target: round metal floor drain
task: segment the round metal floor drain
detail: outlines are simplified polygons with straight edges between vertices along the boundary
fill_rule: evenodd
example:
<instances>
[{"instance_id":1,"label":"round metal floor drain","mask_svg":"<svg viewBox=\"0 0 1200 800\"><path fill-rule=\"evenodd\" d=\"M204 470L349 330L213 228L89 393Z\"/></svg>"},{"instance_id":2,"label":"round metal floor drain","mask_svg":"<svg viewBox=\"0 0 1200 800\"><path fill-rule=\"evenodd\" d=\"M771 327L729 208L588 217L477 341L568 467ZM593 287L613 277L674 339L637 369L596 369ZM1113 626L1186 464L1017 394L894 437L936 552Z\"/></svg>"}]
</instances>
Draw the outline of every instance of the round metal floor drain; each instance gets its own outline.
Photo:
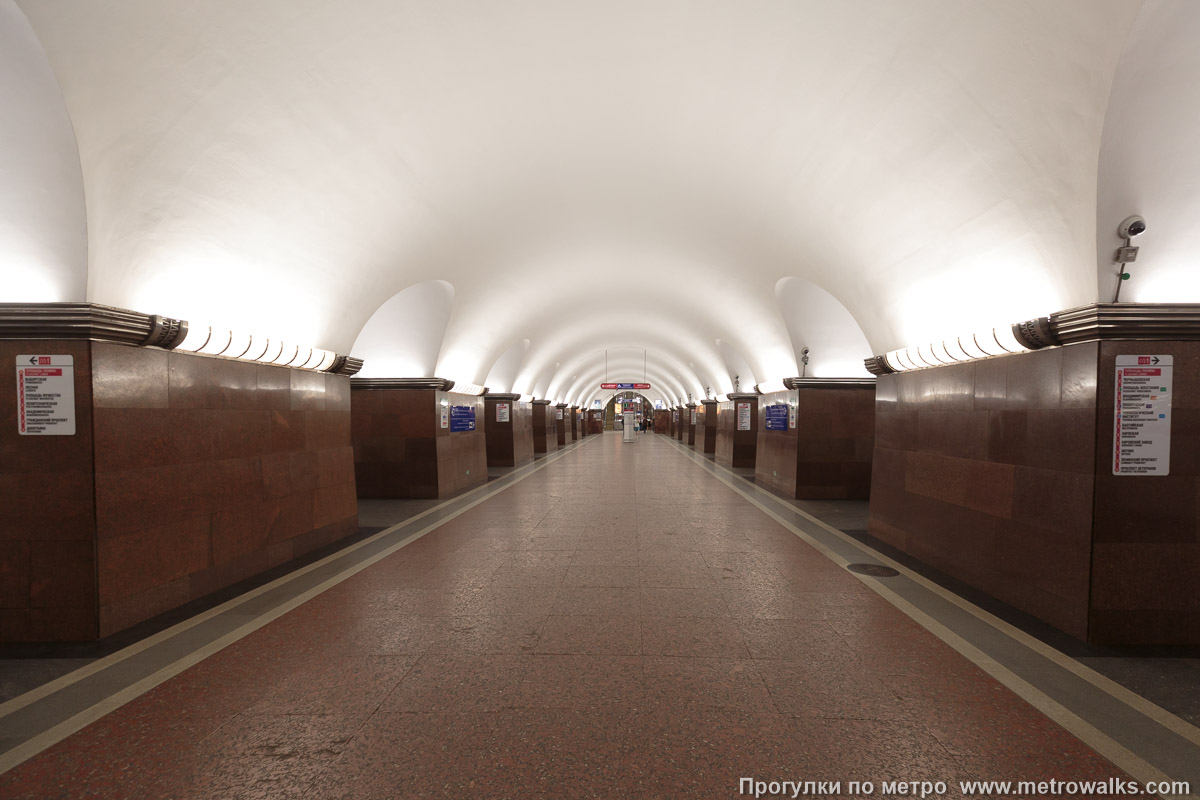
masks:
<instances>
[{"instance_id":1,"label":"round metal floor drain","mask_svg":"<svg viewBox=\"0 0 1200 800\"><path fill-rule=\"evenodd\" d=\"M878 578L895 577L899 575L898 571L885 565L868 563L854 563L847 566L849 570L856 573Z\"/></svg>"}]
</instances>

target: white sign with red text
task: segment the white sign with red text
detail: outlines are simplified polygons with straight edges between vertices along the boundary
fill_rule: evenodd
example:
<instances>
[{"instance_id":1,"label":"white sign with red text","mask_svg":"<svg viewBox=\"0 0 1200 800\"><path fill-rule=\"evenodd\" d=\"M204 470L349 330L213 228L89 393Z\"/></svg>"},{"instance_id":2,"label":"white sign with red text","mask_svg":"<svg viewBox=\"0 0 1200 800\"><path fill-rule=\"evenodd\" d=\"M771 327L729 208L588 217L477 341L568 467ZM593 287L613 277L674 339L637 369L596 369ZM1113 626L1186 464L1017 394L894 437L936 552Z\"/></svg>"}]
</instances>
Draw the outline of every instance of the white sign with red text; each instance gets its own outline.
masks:
<instances>
[{"instance_id":1,"label":"white sign with red text","mask_svg":"<svg viewBox=\"0 0 1200 800\"><path fill-rule=\"evenodd\" d=\"M1116 359L1113 458L1113 474L1123 476L1169 475L1173 357L1169 355L1118 355Z\"/></svg>"},{"instance_id":2,"label":"white sign with red text","mask_svg":"<svg viewBox=\"0 0 1200 800\"><path fill-rule=\"evenodd\" d=\"M17 419L19 435L74 435L76 431L73 357L69 355L18 355L16 359L17 401Z\"/></svg>"}]
</instances>

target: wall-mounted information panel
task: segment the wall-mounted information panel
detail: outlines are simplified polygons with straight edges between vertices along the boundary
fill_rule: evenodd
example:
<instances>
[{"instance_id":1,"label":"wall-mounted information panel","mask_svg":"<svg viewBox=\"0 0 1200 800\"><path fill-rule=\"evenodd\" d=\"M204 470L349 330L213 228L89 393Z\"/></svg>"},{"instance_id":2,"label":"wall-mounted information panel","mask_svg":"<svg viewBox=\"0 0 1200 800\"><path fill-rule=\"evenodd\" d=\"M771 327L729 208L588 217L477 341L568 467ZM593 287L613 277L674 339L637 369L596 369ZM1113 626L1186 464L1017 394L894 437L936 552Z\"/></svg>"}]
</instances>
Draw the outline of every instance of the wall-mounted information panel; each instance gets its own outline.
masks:
<instances>
[{"instance_id":1,"label":"wall-mounted information panel","mask_svg":"<svg viewBox=\"0 0 1200 800\"><path fill-rule=\"evenodd\" d=\"M73 355L26 354L16 356L17 420L19 435L75 435L76 428Z\"/></svg>"},{"instance_id":2,"label":"wall-mounted information panel","mask_svg":"<svg viewBox=\"0 0 1200 800\"><path fill-rule=\"evenodd\" d=\"M1173 359L1171 355L1118 355L1116 359L1113 458L1113 474L1123 476L1169 475L1171 428L1171 406Z\"/></svg>"}]
</instances>

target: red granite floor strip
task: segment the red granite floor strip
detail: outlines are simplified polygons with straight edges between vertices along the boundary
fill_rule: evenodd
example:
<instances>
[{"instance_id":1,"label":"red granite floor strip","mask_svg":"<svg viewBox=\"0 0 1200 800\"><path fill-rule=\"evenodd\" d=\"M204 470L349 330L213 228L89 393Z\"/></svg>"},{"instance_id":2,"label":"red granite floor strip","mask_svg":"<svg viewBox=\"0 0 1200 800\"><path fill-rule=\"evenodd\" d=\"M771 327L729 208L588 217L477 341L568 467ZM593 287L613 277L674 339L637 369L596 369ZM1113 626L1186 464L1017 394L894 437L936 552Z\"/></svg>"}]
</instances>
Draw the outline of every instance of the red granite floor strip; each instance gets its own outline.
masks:
<instances>
[{"instance_id":1,"label":"red granite floor strip","mask_svg":"<svg viewBox=\"0 0 1200 800\"><path fill-rule=\"evenodd\" d=\"M1122 775L1116 768L677 451L651 436L632 446L604 435L1 776L2 798L509 798L738 797L741 780L944 780L957 797L957 779L1099 779Z\"/></svg>"}]
</instances>

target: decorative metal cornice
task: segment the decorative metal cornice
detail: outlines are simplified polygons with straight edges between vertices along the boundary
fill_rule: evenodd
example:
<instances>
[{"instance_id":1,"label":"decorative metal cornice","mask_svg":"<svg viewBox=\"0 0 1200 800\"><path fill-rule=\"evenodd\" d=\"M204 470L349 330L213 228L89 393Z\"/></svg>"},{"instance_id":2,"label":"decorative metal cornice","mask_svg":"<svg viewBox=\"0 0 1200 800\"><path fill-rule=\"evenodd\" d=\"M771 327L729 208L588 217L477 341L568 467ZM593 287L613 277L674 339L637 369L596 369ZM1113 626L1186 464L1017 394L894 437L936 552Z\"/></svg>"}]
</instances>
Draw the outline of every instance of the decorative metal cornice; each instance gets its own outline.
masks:
<instances>
[{"instance_id":1,"label":"decorative metal cornice","mask_svg":"<svg viewBox=\"0 0 1200 800\"><path fill-rule=\"evenodd\" d=\"M421 390L450 391L454 385L454 381L435 377L425 378L362 378L356 377L351 379L351 390Z\"/></svg>"},{"instance_id":2,"label":"decorative metal cornice","mask_svg":"<svg viewBox=\"0 0 1200 800\"><path fill-rule=\"evenodd\" d=\"M566 409L569 407L568 404L564 403L560 403L555 405L555 407L559 409Z\"/></svg>"},{"instance_id":3,"label":"decorative metal cornice","mask_svg":"<svg viewBox=\"0 0 1200 800\"><path fill-rule=\"evenodd\" d=\"M1200 340L1200 304L1098 303L1050 314L1048 326L1060 344L1102 340Z\"/></svg>"},{"instance_id":4,"label":"decorative metal cornice","mask_svg":"<svg viewBox=\"0 0 1200 800\"><path fill-rule=\"evenodd\" d=\"M716 405L719 401L714 398L707 398L702 400L701 399L701 403L707 405Z\"/></svg>"},{"instance_id":5,"label":"decorative metal cornice","mask_svg":"<svg viewBox=\"0 0 1200 800\"><path fill-rule=\"evenodd\" d=\"M877 376L895 373L895 370L887 363L885 355L877 355L864 359L864 364L868 372Z\"/></svg>"},{"instance_id":6,"label":"decorative metal cornice","mask_svg":"<svg viewBox=\"0 0 1200 800\"><path fill-rule=\"evenodd\" d=\"M358 373L361 369L363 365L363 360L338 354L328 372L348 376L352 376Z\"/></svg>"},{"instance_id":7,"label":"decorative metal cornice","mask_svg":"<svg viewBox=\"0 0 1200 800\"><path fill-rule=\"evenodd\" d=\"M832 388L859 388L866 387L873 388L876 383L875 378L809 378L793 377L783 379L784 385L789 389Z\"/></svg>"},{"instance_id":8,"label":"decorative metal cornice","mask_svg":"<svg viewBox=\"0 0 1200 800\"><path fill-rule=\"evenodd\" d=\"M69 339L115 342L143 346L151 346L172 349L182 342L187 333L187 322L94 303L36 303L32 304L4 303L0 305L0 339L46 339L50 340Z\"/></svg>"},{"instance_id":9,"label":"decorative metal cornice","mask_svg":"<svg viewBox=\"0 0 1200 800\"><path fill-rule=\"evenodd\" d=\"M522 395L515 393L490 393L484 396L488 399L493 399L503 401L518 401Z\"/></svg>"},{"instance_id":10,"label":"decorative metal cornice","mask_svg":"<svg viewBox=\"0 0 1200 800\"><path fill-rule=\"evenodd\" d=\"M538 405L543 405L547 406L551 404L551 401L546 399L534 399L531 404Z\"/></svg>"},{"instance_id":11,"label":"decorative metal cornice","mask_svg":"<svg viewBox=\"0 0 1200 800\"><path fill-rule=\"evenodd\" d=\"M730 401L755 400L761 395L755 392L739 392L735 393L726 394Z\"/></svg>"},{"instance_id":12,"label":"decorative metal cornice","mask_svg":"<svg viewBox=\"0 0 1200 800\"><path fill-rule=\"evenodd\" d=\"M1011 330L1017 341L1030 350L1034 350L1056 345L1060 343L1051 326L1050 317L1040 317L1012 325Z\"/></svg>"},{"instance_id":13,"label":"decorative metal cornice","mask_svg":"<svg viewBox=\"0 0 1200 800\"><path fill-rule=\"evenodd\" d=\"M187 321L94 303L78 302L74 303L0 303L0 340L79 340L108 342L173 350L184 342L190 329ZM350 376L356 374L364 364L361 359L335 354L326 372ZM194 353L201 357L226 357L204 353Z\"/></svg>"}]
</instances>

